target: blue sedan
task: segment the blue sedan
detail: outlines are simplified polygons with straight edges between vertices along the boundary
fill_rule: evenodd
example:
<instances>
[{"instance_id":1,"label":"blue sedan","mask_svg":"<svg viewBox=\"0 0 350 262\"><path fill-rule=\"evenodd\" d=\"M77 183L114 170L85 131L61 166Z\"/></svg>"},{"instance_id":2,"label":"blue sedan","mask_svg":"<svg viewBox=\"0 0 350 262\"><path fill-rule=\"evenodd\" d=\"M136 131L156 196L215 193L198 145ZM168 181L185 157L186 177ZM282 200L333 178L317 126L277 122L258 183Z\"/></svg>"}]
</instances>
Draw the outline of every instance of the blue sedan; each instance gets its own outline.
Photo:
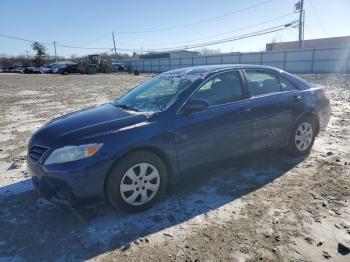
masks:
<instances>
[{"instance_id":1,"label":"blue sedan","mask_svg":"<svg viewBox=\"0 0 350 262\"><path fill-rule=\"evenodd\" d=\"M182 176L186 170L206 163L234 157L257 150L283 148L294 157L308 154L319 131L325 128L328 123L330 115L330 99L324 87L309 83L298 77L273 67L249 65L218 65L178 69L163 73L137 86L115 101L97 107L84 109L52 120L39 129L30 139L28 150L28 166L34 186L43 197L51 200L73 204L102 197L119 209L135 212L149 208L158 201L170 182Z\"/></svg>"}]
</instances>

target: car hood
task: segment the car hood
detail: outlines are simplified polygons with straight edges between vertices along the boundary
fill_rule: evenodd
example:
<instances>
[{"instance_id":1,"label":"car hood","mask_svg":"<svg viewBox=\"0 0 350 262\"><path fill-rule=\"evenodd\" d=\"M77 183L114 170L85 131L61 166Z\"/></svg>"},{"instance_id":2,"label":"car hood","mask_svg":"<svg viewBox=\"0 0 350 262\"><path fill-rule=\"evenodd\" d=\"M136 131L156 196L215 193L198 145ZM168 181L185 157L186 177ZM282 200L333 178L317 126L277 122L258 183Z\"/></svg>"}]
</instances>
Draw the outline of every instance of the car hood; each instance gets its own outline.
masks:
<instances>
[{"instance_id":1,"label":"car hood","mask_svg":"<svg viewBox=\"0 0 350 262\"><path fill-rule=\"evenodd\" d=\"M31 145L39 145L48 146L68 140L69 142L82 140L90 138L94 138L114 132L115 132L122 128L148 121L149 117L149 114L123 110L108 103L97 107L89 108L75 112L53 119L38 130L33 136L30 142Z\"/></svg>"}]
</instances>

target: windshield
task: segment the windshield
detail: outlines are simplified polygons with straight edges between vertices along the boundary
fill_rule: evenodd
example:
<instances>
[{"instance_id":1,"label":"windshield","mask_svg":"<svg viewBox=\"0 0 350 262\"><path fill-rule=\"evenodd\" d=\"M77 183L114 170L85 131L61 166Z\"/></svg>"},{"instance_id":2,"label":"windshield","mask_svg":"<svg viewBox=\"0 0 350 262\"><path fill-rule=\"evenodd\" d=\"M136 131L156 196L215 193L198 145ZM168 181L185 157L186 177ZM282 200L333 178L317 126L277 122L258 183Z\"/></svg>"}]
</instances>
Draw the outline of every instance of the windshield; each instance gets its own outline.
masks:
<instances>
[{"instance_id":1,"label":"windshield","mask_svg":"<svg viewBox=\"0 0 350 262\"><path fill-rule=\"evenodd\" d=\"M166 73L157 76L149 80L144 82L123 96L114 103L115 105L126 109L143 112L155 112L162 111L175 101L178 95L184 90L193 84L193 83L202 76L200 74L190 73L174 74L176 73Z\"/></svg>"}]
</instances>

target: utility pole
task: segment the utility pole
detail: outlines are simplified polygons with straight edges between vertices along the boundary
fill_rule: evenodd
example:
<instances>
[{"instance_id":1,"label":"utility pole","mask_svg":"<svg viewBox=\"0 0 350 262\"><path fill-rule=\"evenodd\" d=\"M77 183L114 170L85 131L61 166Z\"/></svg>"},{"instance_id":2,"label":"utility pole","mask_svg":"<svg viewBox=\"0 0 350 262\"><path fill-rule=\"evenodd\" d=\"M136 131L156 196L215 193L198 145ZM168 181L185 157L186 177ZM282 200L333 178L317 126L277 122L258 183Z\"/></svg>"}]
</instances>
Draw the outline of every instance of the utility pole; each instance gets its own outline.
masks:
<instances>
[{"instance_id":1,"label":"utility pole","mask_svg":"<svg viewBox=\"0 0 350 262\"><path fill-rule=\"evenodd\" d=\"M56 45L57 42L55 41L52 43L54 44L55 56L55 62L57 62L57 58Z\"/></svg>"},{"instance_id":2,"label":"utility pole","mask_svg":"<svg viewBox=\"0 0 350 262\"><path fill-rule=\"evenodd\" d=\"M112 32L112 35L114 47L114 51L115 55L117 55L116 51L116 47L114 35L114 32Z\"/></svg>"},{"instance_id":3,"label":"utility pole","mask_svg":"<svg viewBox=\"0 0 350 262\"><path fill-rule=\"evenodd\" d=\"M304 31L303 33L304 25L304 18L305 16L303 7L304 3L304 0L300 0L299 5L299 25L298 30L299 28L299 38L298 36L299 42L299 47L303 47L303 41Z\"/></svg>"}]
</instances>

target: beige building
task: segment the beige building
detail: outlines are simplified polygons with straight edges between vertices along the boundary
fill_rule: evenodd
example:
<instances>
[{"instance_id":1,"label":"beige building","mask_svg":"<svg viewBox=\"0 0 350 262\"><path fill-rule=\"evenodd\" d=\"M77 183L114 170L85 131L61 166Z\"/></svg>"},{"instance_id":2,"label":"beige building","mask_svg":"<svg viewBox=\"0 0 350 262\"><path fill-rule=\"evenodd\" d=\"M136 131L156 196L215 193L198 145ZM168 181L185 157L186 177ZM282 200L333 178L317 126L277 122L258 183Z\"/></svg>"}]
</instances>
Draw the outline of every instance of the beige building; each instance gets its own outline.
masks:
<instances>
[{"instance_id":1,"label":"beige building","mask_svg":"<svg viewBox=\"0 0 350 262\"><path fill-rule=\"evenodd\" d=\"M340 37L324 38L305 40L303 42L303 47L301 48L321 48L326 47L324 48L333 47L350 47L350 36L344 36ZM288 42L270 43L266 44L266 51L283 50L291 49L295 49L299 48L299 42L297 41L292 41Z\"/></svg>"}]
</instances>

